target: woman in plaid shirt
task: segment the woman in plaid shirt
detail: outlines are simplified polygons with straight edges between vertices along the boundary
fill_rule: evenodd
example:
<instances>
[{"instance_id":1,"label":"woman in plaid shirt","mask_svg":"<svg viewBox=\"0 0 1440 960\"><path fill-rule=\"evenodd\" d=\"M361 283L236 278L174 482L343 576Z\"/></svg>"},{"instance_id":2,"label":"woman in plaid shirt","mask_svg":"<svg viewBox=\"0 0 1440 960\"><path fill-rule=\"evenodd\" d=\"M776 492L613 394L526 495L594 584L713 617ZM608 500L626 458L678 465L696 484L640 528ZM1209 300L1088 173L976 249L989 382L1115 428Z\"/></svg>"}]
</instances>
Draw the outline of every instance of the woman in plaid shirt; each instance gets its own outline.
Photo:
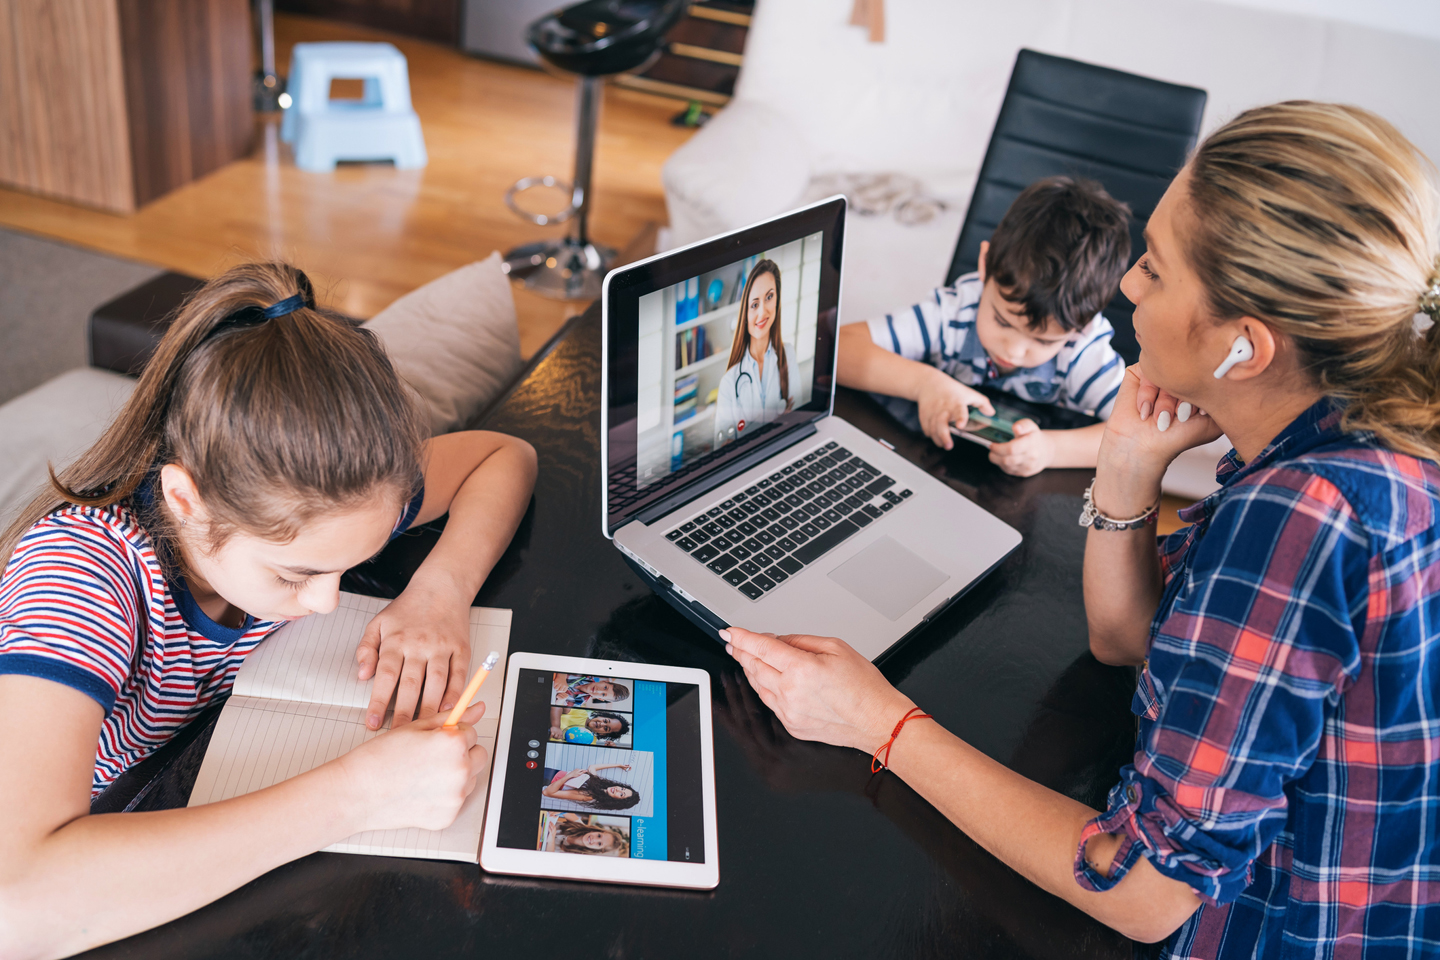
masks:
<instances>
[{"instance_id":1,"label":"woman in plaid shirt","mask_svg":"<svg viewBox=\"0 0 1440 960\"><path fill-rule=\"evenodd\" d=\"M1101 813L1024 779L928 721L910 722L893 741L887 764L964 831L1027 877L1132 938L1165 942L1164 955L1178 958L1435 956L1440 953L1440 383L1440 202L1433 166L1386 121L1356 108L1294 101L1249 111L1211 135L1181 172L1148 222L1146 253L1124 280L1143 354L1127 376L1102 444L1088 519L1085 590L1092 651L1103 661L1142 667L1133 707L1140 719L1135 753ZM843 642L810 637L775 639L732 628L730 646L762 698L796 736L876 751L913 704ZM1192 524L1156 545L1151 528L1165 468L1182 450L1216 438L1223 430L1235 447L1219 464L1220 491L1181 514Z\"/></svg>"}]
</instances>

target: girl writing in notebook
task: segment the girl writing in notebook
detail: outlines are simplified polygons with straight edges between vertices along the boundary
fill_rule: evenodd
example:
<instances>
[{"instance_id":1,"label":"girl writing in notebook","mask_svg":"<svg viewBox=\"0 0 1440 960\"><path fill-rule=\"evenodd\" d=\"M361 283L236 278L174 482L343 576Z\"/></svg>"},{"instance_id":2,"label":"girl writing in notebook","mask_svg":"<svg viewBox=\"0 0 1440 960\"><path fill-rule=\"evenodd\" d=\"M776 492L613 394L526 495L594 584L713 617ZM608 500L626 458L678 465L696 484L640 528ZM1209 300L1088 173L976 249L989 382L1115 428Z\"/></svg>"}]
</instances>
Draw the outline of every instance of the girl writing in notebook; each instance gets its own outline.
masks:
<instances>
[{"instance_id":1,"label":"girl writing in notebook","mask_svg":"<svg viewBox=\"0 0 1440 960\"><path fill-rule=\"evenodd\" d=\"M487 761L472 728L484 708L477 704L456 728L440 727L467 681L470 604L519 523L534 484L535 454L523 441L483 431L426 438L420 415L373 334L316 308L309 279L289 265L266 263L237 267L195 293L160 344L131 398L102 438L0 534L0 723L0 767L24 779L0 799L0 956L62 956L151 927L201 906L272 868L364 830L450 825ZM227 693L244 656L287 621L336 607L341 573L378 553L396 534L448 513L447 529L402 594L371 622L357 652L358 676L375 679L368 723L378 728L394 693L394 728L329 764L254 794L190 809L90 816L90 805L117 776L155 751L200 711Z\"/></svg>"}]
</instances>

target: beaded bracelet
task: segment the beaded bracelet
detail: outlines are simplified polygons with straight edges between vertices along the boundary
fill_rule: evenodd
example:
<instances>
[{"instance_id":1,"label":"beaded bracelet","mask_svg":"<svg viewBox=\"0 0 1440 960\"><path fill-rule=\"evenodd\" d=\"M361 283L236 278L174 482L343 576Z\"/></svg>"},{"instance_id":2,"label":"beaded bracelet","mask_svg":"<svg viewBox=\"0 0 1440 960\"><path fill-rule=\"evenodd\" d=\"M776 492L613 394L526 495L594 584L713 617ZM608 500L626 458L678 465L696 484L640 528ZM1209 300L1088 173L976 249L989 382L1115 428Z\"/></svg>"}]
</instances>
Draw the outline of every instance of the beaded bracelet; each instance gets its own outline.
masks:
<instances>
[{"instance_id":1,"label":"beaded bracelet","mask_svg":"<svg viewBox=\"0 0 1440 960\"><path fill-rule=\"evenodd\" d=\"M923 713L919 707L914 707L904 715L895 727L889 740L876 751L872 758L872 773L877 773L882 769L888 768L888 761L891 749L906 722L913 719L934 719L931 715ZM885 759L880 758L883 752Z\"/></svg>"}]
</instances>

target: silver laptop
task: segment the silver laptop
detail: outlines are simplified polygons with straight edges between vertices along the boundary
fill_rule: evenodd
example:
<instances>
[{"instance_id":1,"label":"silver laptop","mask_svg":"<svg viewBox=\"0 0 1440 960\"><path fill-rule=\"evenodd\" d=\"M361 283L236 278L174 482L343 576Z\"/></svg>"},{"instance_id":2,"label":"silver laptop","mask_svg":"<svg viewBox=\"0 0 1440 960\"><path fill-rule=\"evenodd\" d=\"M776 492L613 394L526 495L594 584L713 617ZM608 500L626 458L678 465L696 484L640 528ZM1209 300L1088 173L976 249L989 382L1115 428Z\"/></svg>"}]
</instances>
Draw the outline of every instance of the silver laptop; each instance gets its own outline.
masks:
<instances>
[{"instance_id":1,"label":"silver laptop","mask_svg":"<svg viewBox=\"0 0 1440 960\"><path fill-rule=\"evenodd\" d=\"M833 413L845 202L837 196L768 221L614 270L604 280L602 392L603 529L634 567L666 600L711 634L732 624L763 632L837 635L874 660L944 609L1020 545L1018 532Z\"/></svg>"}]
</instances>

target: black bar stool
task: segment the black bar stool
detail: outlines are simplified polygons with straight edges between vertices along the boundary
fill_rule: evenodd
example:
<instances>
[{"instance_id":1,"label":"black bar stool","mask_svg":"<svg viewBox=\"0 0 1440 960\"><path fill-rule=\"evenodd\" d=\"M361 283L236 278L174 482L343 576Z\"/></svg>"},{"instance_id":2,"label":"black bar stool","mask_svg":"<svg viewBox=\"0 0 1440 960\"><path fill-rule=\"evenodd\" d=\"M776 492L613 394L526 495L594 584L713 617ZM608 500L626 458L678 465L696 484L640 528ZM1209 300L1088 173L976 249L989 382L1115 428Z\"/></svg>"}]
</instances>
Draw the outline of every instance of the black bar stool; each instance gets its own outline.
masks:
<instances>
[{"instance_id":1,"label":"black bar stool","mask_svg":"<svg viewBox=\"0 0 1440 960\"><path fill-rule=\"evenodd\" d=\"M588 233L591 175L603 77L646 68L664 49L666 33L684 14L691 0L586 0L531 23L526 39L544 61L562 72L578 75L577 138L573 180L567 184L552 176L522 178L505 193L506 204L519 216L538 225L575 221L575 229L565 238L525 244L506 253L503 270L539 294L559 299L594 299L600 295L601 282L615 251L591 243ZM516 203L517 194L536 186L555 187L571 192L569 205L557 214L533 214Z\"/></svg>"}]
</instances>

